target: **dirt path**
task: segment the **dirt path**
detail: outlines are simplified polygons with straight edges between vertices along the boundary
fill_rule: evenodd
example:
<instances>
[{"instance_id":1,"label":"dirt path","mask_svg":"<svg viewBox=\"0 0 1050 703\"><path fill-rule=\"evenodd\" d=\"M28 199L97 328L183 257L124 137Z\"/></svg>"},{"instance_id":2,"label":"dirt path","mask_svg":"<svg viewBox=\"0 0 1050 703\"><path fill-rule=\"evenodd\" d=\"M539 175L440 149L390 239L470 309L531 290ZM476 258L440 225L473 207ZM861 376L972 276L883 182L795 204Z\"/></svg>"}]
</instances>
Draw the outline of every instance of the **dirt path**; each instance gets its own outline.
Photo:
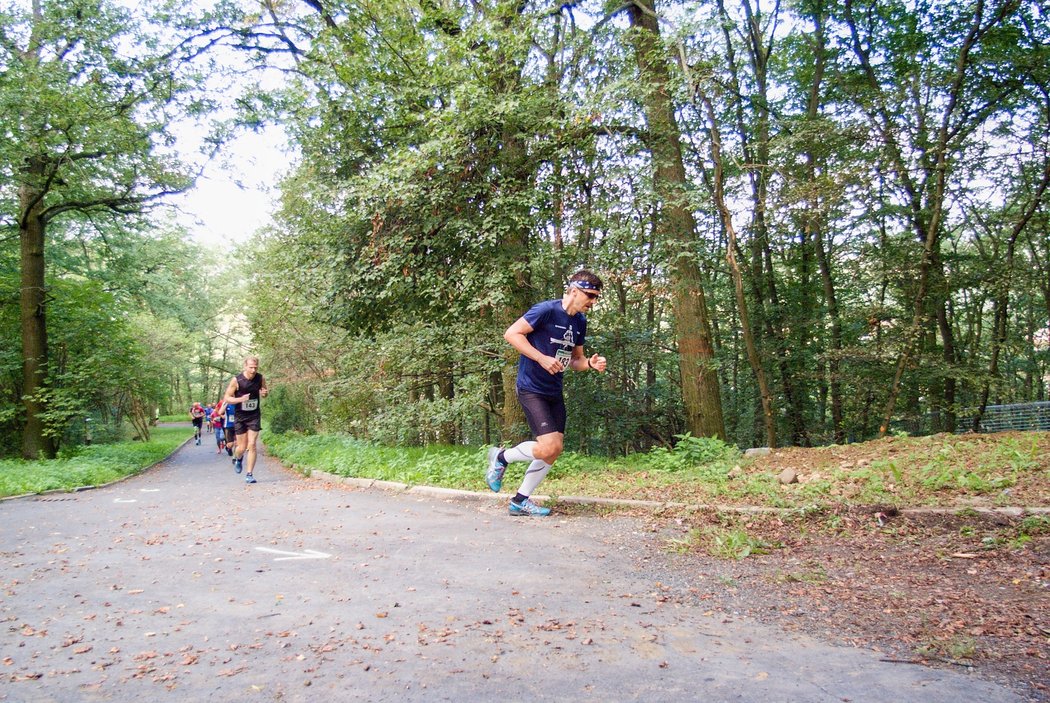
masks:
<instances>
[{"instance_id":1,"label":"dirt path","mask_svg":"<svg viewBox=\"0 0 1050 703\"><path fill-rule=\"evenodd\" d=\"M708 608L703 602L674 596L676 567L641 519L564 516L544 520L510 519L502 501L462 501L435 496L354 489L303 479L266 460L255 470L260 483L249 487L211 447L188 444L168 461L139 477L96 491L0 503L2 573L0 701L247 700L251 701L384 700L783 701L1023 701L1015 691L956 672L885 663L871 651L835 646Z\"/></svg>"}]
</instances>

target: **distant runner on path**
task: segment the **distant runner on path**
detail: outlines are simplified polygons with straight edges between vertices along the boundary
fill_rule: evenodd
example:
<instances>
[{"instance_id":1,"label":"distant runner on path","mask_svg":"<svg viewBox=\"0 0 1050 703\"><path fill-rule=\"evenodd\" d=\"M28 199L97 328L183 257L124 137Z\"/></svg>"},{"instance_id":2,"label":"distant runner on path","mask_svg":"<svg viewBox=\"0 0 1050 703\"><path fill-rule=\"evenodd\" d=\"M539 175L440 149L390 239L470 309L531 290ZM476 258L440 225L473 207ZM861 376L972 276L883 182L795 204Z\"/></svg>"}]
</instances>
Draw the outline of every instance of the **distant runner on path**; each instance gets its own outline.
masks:
<instances>
[{"instance_id":1,"label":"distant runner on path","mask_svg":"<svg viewBox=\"0 0 1050 703\"><path fill-rule=\"evenodd\" d=\"M228 455L232 457L234 449L236 436L234 427L235 421L235 406L226 402L222 398L216 412L222 417L223 421L224 447Z\"/></svg>"},{"instance_id":2,"label":"distant runner on path","mask_svg":"<svg viewBox=\"0 0 1050 703\"><path fill-rule=\"evenodd\" d=\"M194 429L194 437L196 445L201 445L201 434L202 426L205 415L204 409L199 402L195 402L191 408L189 413Z\"/></svg>"},{"instance_id":3,"label":"distant runner on path","mask_svg":"<svg viewBox=\"0 0 1050 703\"><path fill-rule=\"evenodd\" d=\"M216 453L221 453L226 447L226 442L224 430L224 423L225 415L216 409L209 417L209 426L213 428L215 435L217 448Z\"/></svg>"},{"instance_id":4,"label":"distant runner on path","mask_svg":"<svg viewBox=\"0 0 1050 703\"><path fill-rule=\"evenodd\" d=\"M253 472L257 456L257 440L261 425L261 414L260 399L269 393L264 377L258 371L259 361L257 357L248 357L244 362L242 373L231 379L226 391L224 402L236 406L234 427L236 436L236 446L233 457L234 470L239 474L243 470L245 453L248 460L245 481L249 483L256 483Z\"/></svg>"}]
</instances>

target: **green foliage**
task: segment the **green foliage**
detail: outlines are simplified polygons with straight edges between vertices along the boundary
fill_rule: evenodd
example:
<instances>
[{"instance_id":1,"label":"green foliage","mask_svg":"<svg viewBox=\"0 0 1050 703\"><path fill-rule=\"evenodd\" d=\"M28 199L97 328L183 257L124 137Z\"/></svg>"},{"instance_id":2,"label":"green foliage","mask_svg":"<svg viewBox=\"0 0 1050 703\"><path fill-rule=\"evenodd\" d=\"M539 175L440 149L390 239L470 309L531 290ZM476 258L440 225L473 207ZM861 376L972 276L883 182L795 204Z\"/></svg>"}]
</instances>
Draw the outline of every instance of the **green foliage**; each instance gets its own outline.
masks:
<instances>
[{"instance_id":1,"label":"green foliage","mask_svg":"<svg viewBox=\"0 0 1050 703\"><path fill-rule=\"evenodd\" d=\"M633 457L641 468L672 473L687 472L713 479L724 479L733 463L741 457L740 450L716 438L693 437L690 433L675 435L678 441L672 449L658 447L643 455Z\"/></svg>"},{"instance_id":2,"label":"green foliage","mask_svg":"<svg viewBox=\"0 0 1050 703\"><path fill-rule=\"evenodd\" d=\"M916 653L923 656L945 657L950 661L955 661L961 659L973 659L977 653L977 642L974 637L963 635L953 635L949 637L937 636L915 647Z\"/></svg>"},{"instance_id":3,"label":"green foliage","mask_svg":"<svg viewBox=\"0 0 1050 703\"><path fill-rule=\"evenodd\" d=\"M15 446L15 434L26 432L31 453L45 444L35 429L42 424L44 436L64 442L84 441L89 417L95 439L119 436L126 417L140 436L149 434L148 417L164 397L171 368L149 354L148 341L135 333L166 326L162 321L133 330L129 319L135 312L155 314L189 327L203 316L186 312L214 309L203 296L176 290L195 268L192 251L175 231L153 236L144 233L152 204L192 186L192 174L209 155L176 154L173 135L186 117L203 121L211 105L199 92L207 78L201 60L229 26L234 5L222 3L204 18L186 6L171 13L172 3L150 3L135 8L107 0L44 1L31 3L0 1L0 67L0 198L0 277L3 281L3 346L21 336L48 353L48 375L16 377L10 357L0 358L0 452ZM25 301L43 314L30 317L12 334L7 313L9 280L16 280L19 266L27 276L11 289L40 299ZM28 265L42 254L46 268ZM14 253L19 239L25 260ZM26 411L43 423L27 422Z\"/></svg>"},{"instance_id":4,"label":"green foliage","mask_svg":"<svg viewBox=\"0 0 1050 703\"><path fill-rule=\"evenodd\" d=\"M97 444L66 449L56 459L35 461L13 460L0 460L0 496L11 496L55 490L73 490L79 487L102 485L138 473L164 459L186 440L187 434L185 428L160 428L155 430L148 442L124 442L112 444Z\"/></svg>"},{"instance_id":5,"label":"green foliage","mask_svg":"<svg viewBox=\"0 0 1050 703\"><path fill-rule=\"evenodd\" d=\"M713 528L698 529L695 536L695 540L703 545L707 552L713 556L723 559L740 560L750 556L768 554L771 546L762 540L748 534L746 530L738 528Z\"/></svg>"},{"instance_id":6,"label":"green foliage","mask_svg":"<svg viewBox=\"0 0 1050 703\"><path fill-rule=\"evenodd\" d=\"M743 350L737 302L724 273L724 229L711 199L710 127L735 136L725 141L724 186L740 223L744 289L761 362L773 389L774 421L781 445L861 441L877 434L899 357L908 353L892 434L900 437L960 429L985 395L1000 403L1045 398L1050 356L1045 344L1046 210L1040 179L1045 170L1047 31L1033 3L977 18L974 5L865 2L851 6L784 5L773 23L747 17L739 7L689 2L660 21L672 70L666 89L674 100L690 181L682 194L698 219L697 236L687 252L668 239L655 190L639 80L623 23L605 22L583 32L572 19L594 8L486 2L416 6L395 1L374 15L337 2L327 21L295 3L274 6L285 35L308 46L279 94L257 96L245 119L283 118L302 151L300 166L282 183L282 206L276 226L258 243L248 314L253 333L278 376L302 387L323 428L385 443L477 443L515 432L500 413L513 358L499 335L528 304L557 294L567 271L584 264L600 270L609 283L604 302L592 315L588 347L610 357L610 373L567 379L570 420L565 444L572 450L615 458L670 444L685 428L671 274L679 255L701 268L715 330L715 351L730 445L765 443L757 385ZM923 463L925 485L988 491L1007 485L1010 474L961 476L933 459ZM873 499L909 487L915 472L899 464L871 467L860 490ZM669 452L646 459L659 473L684 471L691 461ZM993 351L996 301L1005 305L1004 343ZM723 28L755 22L762 41ZM930 258L921 251L926 233L936 234ZM1024 231L1012 233L1024 213L1032 214ZM777 46L769 55L753 56L755 46ZM701 109L700 94L711 96L711 114ZM824 483L803 488L816 494L833 489Z\"/></svg>"},{"instance_id":7,"label":"green foliage","mask_svg":"<svg viewBox=\"0 0 1050 703\"><path fill-rule=\"evenodd\" d=\"M126 419L132 414L134 397L156 400L164 393L166 372L162 359L152 355L136 334L141 330L97 281L71 279L51 281L50 342L52 375L49 384L39 393L46 407L43 416L47 431L62 446L84 442L89 422L93 441L104 442L119 439ZM14 449L21 416L20 369L12 364L0 367L0 428L6 427L4 444ZM8 340L11 348L18 348L17 320L0 312L0 339ZM14 287L14 281L0 277L0 285Z\"/></svg>"},{"instance_id":8,"label":"green foliage","mask_svg":"<svg viewBox=\"0 0 1050 703\"><path fill-rule=\"evenodd\" d=\"M1001 465L976 466L964 463L961 457L1011 455L1015 441L972 437L910 440L903 447L898 440L891 447L898 458L892 462L880 460L846 470L821 470L827 475L823 479L783 487L773 473L757 471L744 460L730 478L724 463L702 464L663 470L653 468L667 463L667 450L652 451L654 461L642 453L612 461L584 453L565 452L555 465L541 490L548 495L582 495L714 505L752 505L797 509L797 516L822 515L828 506L885 504L896 505L957 505L959 498L973 492L957 482L935 492L922 486L919 471L908 471L908 465L922 466L923 457L955 455L959 472L1000 472ZM484 491L483 476L485 449L431 445L424 447L392 447L340 435L267 434L264 438L273 453L304 472L321 469L335 474ZM1040 485L1048 470L1044 460L1041 466L1016 475L1017 485L1028 493ZM1026 541L1046 527L1046 521L1034 518L1023 523L1016 540ZM748 544L740 535L725 535L717 547L728 552ZM842 519L834 514L825 521L830 530L841 526ZM514 481L522 467L515 464L509 473ZM1045 435L1036 435L1037 446L1045 446ZM951 452L941 452L946 442L957 447ZM977 517L976 511L960 511L960 516ZM1020 446L1029 447L1027 439Z\"/></svg>"},{"instance_id":9,"label":"green foliage","mask_svg":"<svg viewBox=\"0 0 1050 703\"><path fill-rule=\"evenodd\" d=\"M141 211L142 205L164 193L186 188L191 183L177 160L153 145L166 143L168 130L200 76L190 69L190 57L200 51L204 38L195 41L160 24L164 18L155 15L149 24L128 10L106 0L78 0L74 2L42 2L36 15L22 3L0 5L8 40L0 44L0 64L5 67L4 81L0 81L0 130L11 137L0 142L1 172L45 196L45 217L93 215L97 225ZM14 209L5 202L4 213L14 213Z\"/></svg>"},{"instance_id":10,"label":"green foliage","mask_svg":"<svg viewBox=\"0 0 1050 703\"><path fill-rule=\"evenodd\" d=\"M326 429L338 432L348 432L359 438L384 444L481 443L482 414L478 409L488 390L483 370L493 363L482 351L485 340L473 338L473 323L452 321L445 325L417 323L392 326L388 332L346 341L345 352L335 363L336 375L309 385L309 389L316 401Z\"/></svg>"},{"instance_id":11,"label":"green foliage","mask_svg":"<svg viewBox=\"0 0 1050 703\"><path fill-rule=\"evenodd\" d=\"M954 495L963 494L996 496L997 501L1008 496L1010 487L1046 476L1050 470L1042 456L1039 432L1025 436L1014 437L990 435L967 435L955 437L898 438L894 440L892 456L875 458L869 462L846 469L831 469L824 480L808 482L794 489L799 495L819 500L834 498L869 504L885 503L898 504L936 502L936 494Z\"/></svg>"},{"instance_id":12,"label":"green foliage","mask_svg":"<svg viewBox=\"0 0 1050 703\"><path fill-rule=\"evenodd\" d=\"M1045 170L1047 31L1030 2L1000 16L974 17L975 6L859 2L852 18L833 3L816 23L810 4L782 6L780 20L755 26L776 49L759 61L752 42L721 27L749 21L737 7L694 3L661 20L673 99L690 180L683 192L701 235L686 252L668 238L653 177L643 95L623 23L603 22L584 32L574 21L594 7L493 3L388 3L381 14L337 2L326 20L301 3L277 3L263 28L219 2L205 19L185 7L78 0L40 3L39 17L24 3L0 2L6 40L0 48L0 147L0 226L17 230L19 188L46 188L49 279L96 280L112 298L77 315L51 314L56 375L43 392L50 431L74 443L86 417L117 434L122 412L210 399L239 362L228 338L254 340L274 389L289 384L288 410L272 405L281 432L315 418L320 427L382 444L476 444L520 439L502 411L514 357L500 335L531 302L558 295L567 273L583 264L604 274L606 300L591 314L588 347L610 358L609 373L568 377L568 448L585 454L637 457L653 474L697 477L717 490L775 499L782 493L768 477L739 486L723 481L727 463L688 440L669 448L685 426L671 272L681 256L697 263L714 323L716 363L732 446L764 443L757 387L743 350L734 291L723 274L724 240L710 191L711 124L729 134L723 184L740 220L744 286L761 362L773 385L776 428L782 444L816 444L873 437L900 354L909 351L893 432L898 436L962 428L967 412L983 403L1045 399L1050 353L1045 344L1046 206L1039 182ZM278 93L255 92L243 118L248 125L280 118L296 141L302 157L281 187L279 221L250 248L251 292L236 297L211 273L176 231L142 235L143 213L156 197L186 187L188 171L167 151L174 115L203 115L218 98L196 91L212 67L191 59L225 34L233 26L238 47L258 46L257 64L288 57L288 41L304 47ZM874 500L929 490L988 492L1009 488L1032 459L1024 449L996 472L954 470L948 457L926 457L916 470L900 462L876 465L855 477L859 493ZM21 423L14 237L1 240L0 452L14 448ZM942 214L925 300L916 301L922 234L932 211ZM113 340L84 344L92 324L107 335L114 326L95 315L104 307L129 323ZM222 301L246 299L250 334L222 321ZM868 68L854 49L853 30L878 61ZM1000 300L1006 306L1001 345L992 316ZM834 485L815 481L797 492L825 496ZM964 56L962 42L978 19L985 23ZM700 91L712 97L712 113L699 110Z\"/></svg>"},{"instance_id":13,"label":"green foliage","mask_svg":"<svg viewBox=\"0 0 1050 703\"><path fill-rule=\"evenodd\" d=\"M1026 536L1030 537L1050 533L1050 516L1042 515L1032 515L1023 518L1018 527L1018 534L1022 536Z\"/></svg>"},{"instance_id":14,"label":"green foliage","mask_svg":"<svg viewBox=\"0 0 1050 703\"><path fill-rule=\"evenodd\" d=\"M266 414L270 431L276 434L283 434L291 432L311 433L316 426L316 411L309 407L305 395L302 390L288 385L278 385L269 392L266 402Z\"/></svg>"},{"instance_id":15,"label":"green foliage","mask_svg":"<svg viewBox=\"0 0 1050 703\"><path fill-rule=\"evenodd\" d=\"M455 488L477 488L482 476L478 467L483 465L483 458L477 450L460 447L397 448L380 446L343 435L317 435L309 436L290 433L279 435L264 431L262 438L270 452L286 463L305 471L319 470L342 476L393 481L414 485L420 484L439 485Z\"/></svg>"},{"instance_id":16,"label":"green foliage","mask_svg":"<svg viewBox=\"0 0 1050 703\"><path fill-rule=\"evenodd\" d=\"M688 433L675 436L679 440L674 448L673 453L687 463L702 464L731 461L739 459L742 454L738 448L716 438L693 437Z\"/></svg>"},{"instance_id":17,"label":"green foliage","mask_svg":"<svg viewBox=\"0 0 1050 703\"><path fill-rule=\"evenodd\" d=\"M1019 441L1013 440L995 444L994 450L975 461L959 456L960 448L946 443L933 456L929 462L918 471L918 477L923 487L934 491L953 488L979 494L1000 491L1015 484L1019 474L1039 469L1038 444L1034 442L1024 447Z\"/></svg>"},{"instance_id":18,"label":"green foliage","mask_svg":"<svg viewBox=\"0 0 1050 703\"><path fill-rule=\"evenodd\" d=\"M828 574L823 566L817 565L810 570L778 573L773 577L775 582L788 584L795 583L821 584L828 581Z\"/></svg>"}]
</instances>

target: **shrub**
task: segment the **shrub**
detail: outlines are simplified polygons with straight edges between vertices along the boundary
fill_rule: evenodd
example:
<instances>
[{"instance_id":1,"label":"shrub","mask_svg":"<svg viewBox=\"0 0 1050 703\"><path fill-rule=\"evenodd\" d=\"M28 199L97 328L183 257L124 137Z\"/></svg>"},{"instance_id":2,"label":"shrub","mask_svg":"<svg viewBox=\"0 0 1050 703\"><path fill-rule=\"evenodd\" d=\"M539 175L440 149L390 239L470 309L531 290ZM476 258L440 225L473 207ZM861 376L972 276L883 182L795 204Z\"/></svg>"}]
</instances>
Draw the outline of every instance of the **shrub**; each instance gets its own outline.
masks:
<instances>
[{"instance_id":1,"label":"shrub","mask_svg":"<svg viewBox=\"0 0 1050 703\"><path fill-rule=\"evenodd\" d=\"M266 406L266 414L270 431L276 434L286 434L290 432L312 433L315 425L316 412L311 409L303 391L295 386L279 385L272 389L268 394Z\"/></svg>"},{"instance_id":2,"label":"shrub","mask_svg":"<svg viewBox=\"0 0 1050 703\"><path fill-rule=\"evenodd\" d=\"M694 437L689 433L675 436L679 440L671 450L661 447L655 448L646 454L632 456L647 469L674 473L689 472L695 473L699 469L707 469L703 473L711 473L711 478L724 477L733 463L740 457L741 453L737 448L717 438Z\"/></svg>"}]
</instances>

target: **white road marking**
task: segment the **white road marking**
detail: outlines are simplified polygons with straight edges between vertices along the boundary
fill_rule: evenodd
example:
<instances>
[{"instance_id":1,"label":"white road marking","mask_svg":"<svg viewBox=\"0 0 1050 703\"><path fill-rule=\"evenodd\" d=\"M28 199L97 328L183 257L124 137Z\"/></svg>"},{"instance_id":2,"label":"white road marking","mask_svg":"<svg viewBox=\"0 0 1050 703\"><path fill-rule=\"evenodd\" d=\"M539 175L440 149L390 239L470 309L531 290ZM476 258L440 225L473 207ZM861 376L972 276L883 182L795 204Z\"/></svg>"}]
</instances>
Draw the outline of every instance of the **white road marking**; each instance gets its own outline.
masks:
<instances>
[{"instance_id":1,"label":"white road marking","mask_svg":"<svg viewBox=\"0 0 1050 703\"><path fill-rule=\"evenodd\" d=\"M274 554L286 555L275 558L274 561L294 560L315 559L326 559L331 557L332 555L326 553L308 549L302 552L291 552L263 547L255 547L259 551Z\"/></svg>"},{"instance_id":2,"label":"white road marking","mask_svg":"<svg viewBox=\"0 0 1050 703\"><path fill-rule=\"evenodd\" d=\"M138 499L126 499L118 498L113 501L116 503L136 503Z\"/></svg>"}]
</instances>

